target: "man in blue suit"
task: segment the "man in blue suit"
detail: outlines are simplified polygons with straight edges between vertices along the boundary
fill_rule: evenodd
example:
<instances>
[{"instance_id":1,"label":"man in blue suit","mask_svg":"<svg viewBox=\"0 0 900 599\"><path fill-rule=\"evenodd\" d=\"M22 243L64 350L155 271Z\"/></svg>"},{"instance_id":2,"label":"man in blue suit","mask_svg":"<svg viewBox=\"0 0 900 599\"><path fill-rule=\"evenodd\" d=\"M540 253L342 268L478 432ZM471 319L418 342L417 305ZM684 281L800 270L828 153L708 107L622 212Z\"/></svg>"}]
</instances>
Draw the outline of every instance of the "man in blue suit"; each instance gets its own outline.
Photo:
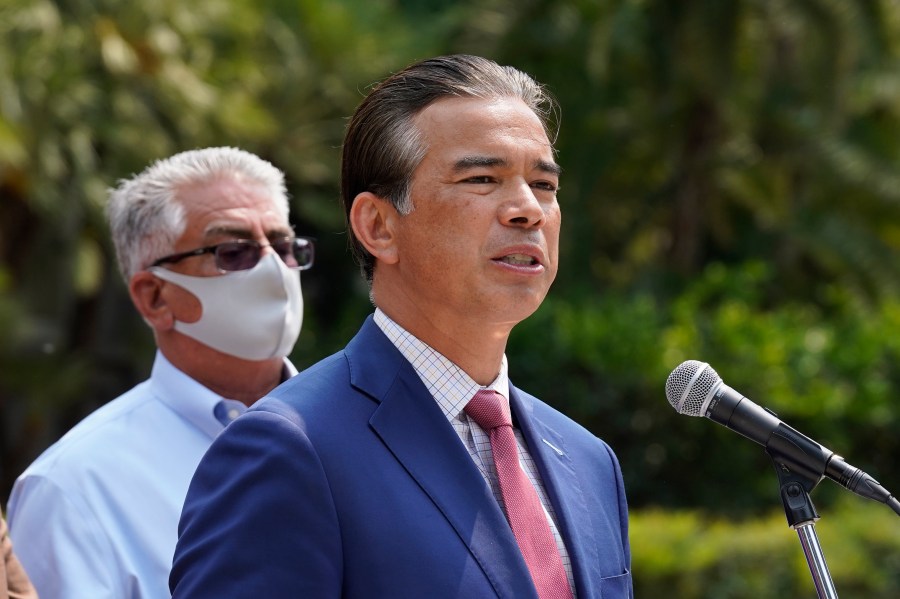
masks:
<instances>
[{"instance_id":1,"label":"man in blue suit","mask_svg":"<svg viewBox=\"0 0 900 599\"><path fill-rule=\"evenodd\" d=\"M625 491L618 463L610 447L585 429L508 381L505 348L511 329L539 307L556 275L561 214L556 195L560 171L555 161L550 117L557 113L549 95L528 75L479 57L455 55L421 61L386 79L367 96L349 122L342 157L342 192L353 248L366 276L376 310L346 348L283 384L230 425L213 443L194 476L183 510L170 584L174 598L503 598L567 597L615 599L632 597ZM472 405L485 396L503 423L488 423Z\"/></svg>"}]
</instances>

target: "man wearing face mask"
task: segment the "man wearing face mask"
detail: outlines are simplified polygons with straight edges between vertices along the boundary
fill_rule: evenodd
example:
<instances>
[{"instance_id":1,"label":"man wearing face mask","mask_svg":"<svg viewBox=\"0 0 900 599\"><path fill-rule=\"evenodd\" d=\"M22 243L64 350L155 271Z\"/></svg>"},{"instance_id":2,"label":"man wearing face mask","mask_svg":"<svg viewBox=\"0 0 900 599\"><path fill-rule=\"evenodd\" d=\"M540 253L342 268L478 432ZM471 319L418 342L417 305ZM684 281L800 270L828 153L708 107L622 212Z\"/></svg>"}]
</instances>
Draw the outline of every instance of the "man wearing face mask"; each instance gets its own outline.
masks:
<instances>
[{"instance_id":1,"label":"man wearing face mask","mask_svg":"<svg viewBox=\"0 0 900 599\"><path fill-rule=\"evenodd\" d=\"M8 507L9 530L20 560L42 598L169 598L167 579L177 538L177 524L188 485L197 463L218 433L251 404L298 371L286 358L300 333L303 307L299 271L313 265L313 241L295 236L288 220L288 204L283 174L270 163L235 148L211 148L181 153L156 163L112 191L107 213L119 263L135 307L153 331L158 349L150 378L88 416L42 455L17 479Z\"/></svg>"}]
</instances>

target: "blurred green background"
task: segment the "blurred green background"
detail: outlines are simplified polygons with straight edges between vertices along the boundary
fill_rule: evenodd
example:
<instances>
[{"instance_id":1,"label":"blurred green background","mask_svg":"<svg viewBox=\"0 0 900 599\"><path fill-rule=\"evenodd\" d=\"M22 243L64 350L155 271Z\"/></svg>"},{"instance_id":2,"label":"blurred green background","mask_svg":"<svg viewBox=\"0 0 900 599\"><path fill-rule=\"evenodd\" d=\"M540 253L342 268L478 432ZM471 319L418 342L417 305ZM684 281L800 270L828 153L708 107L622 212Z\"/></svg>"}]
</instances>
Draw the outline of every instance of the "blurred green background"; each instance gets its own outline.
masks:
<instances>
[{"instance_id":1,"label":"blurred green background","mask_svg":"<svg viewBox=\"0 0 900 599\"><path fill-rule=\"evenodd\" d=\"M547 85L563 106L557 159L564 168L560 196L564 217L560 276L543 307L514 331L508 350L513 380L585 425L617 449L629 493L637 597L724 598L816 596L795 534L786 524L771 464L761 448L708 421L678 416L665 401L664 380L679 363L692 358L709 362L727 382L900 493L900 411L895 406L900 378L900 3L894 0L481 0L475 1L147 0L3 0L0 4L0 501L29 461L82 417L147 376L154 351L151 334L135 314L116 269L103 214L107 188L157 159L194 147L234 145L257 153L287 172L296 229L318 239L318 264L302 276L307 316L293 359L301 368L342 347L369 311L366 288L349 255L338 196L339 152L345 121L373 83L419 58L457 52L480 54L525 70ZM813 492L825 555L842 598L900 596L900 522L886 507L851 495L827 480Z\"/></svg>"}]
</instances>

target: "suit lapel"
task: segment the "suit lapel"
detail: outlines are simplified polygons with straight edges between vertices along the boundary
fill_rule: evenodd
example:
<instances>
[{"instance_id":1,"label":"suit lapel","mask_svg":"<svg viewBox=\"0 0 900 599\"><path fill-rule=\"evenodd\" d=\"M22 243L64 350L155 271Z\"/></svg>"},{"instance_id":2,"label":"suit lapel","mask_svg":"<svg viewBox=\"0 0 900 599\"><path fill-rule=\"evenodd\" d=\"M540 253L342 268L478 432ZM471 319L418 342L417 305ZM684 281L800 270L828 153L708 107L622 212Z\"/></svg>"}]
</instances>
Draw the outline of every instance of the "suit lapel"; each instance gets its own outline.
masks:
<instances>
[{"instance_id":1,"label":"suit lapel","mask_svg":"<svg viewBox=\"0 0 900 599\"><path fill-rule=\"evenodd\" d=\"M369 422L373 430L422 491L427 494L465 544L484 572L499 597L522 598L535 597L528 571L505 517L458 436L414 370L370 318L346 349L351 368L351 383L380 403Z\"/></svg>"},{"instance_id":2,"label":"suit lapel","mask_svg":"<svg viewBox=\"0 0 900 599\"><path fill-rule=\"evenodd\" d=\"M567 451L565 438L546 423L534 417L534 398L510 385L510 399L512 411L518 421L517 425L526 441L530 453L535 462L556 513L557 524L571 558L576 588L579 596L587 596L588 565L599 563L598 543L590 519L587 503L575 466Z\"/></svg>"}]
</instances>

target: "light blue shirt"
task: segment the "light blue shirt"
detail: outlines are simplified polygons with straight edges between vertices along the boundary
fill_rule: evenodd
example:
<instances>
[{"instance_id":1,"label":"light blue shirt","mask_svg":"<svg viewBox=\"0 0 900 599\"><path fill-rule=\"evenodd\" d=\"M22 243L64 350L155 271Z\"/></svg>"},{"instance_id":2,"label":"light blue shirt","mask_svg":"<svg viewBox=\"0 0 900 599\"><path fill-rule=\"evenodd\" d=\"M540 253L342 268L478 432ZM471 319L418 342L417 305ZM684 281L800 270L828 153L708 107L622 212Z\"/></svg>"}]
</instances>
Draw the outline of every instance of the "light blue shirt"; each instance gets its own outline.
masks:
<instances>
[{"instance_id":1,"label":"light blue shirt","mask_svg":"<svg viewBox=\"0 0 900 599\"><path fill-rule=\"evenodd\" d=\"M88 416L36 459L16 481L9 501L7 519L17 555L42 599L146 599L169 598L168 578L177 538L177 525L190 480L203 454L224 426L216 414L228 421L242 411L234 401L222 398L177 369L158 351L150 378ZM285 359L285 376L293 376L298 371Z\"/></svg>"}]
</instances>

